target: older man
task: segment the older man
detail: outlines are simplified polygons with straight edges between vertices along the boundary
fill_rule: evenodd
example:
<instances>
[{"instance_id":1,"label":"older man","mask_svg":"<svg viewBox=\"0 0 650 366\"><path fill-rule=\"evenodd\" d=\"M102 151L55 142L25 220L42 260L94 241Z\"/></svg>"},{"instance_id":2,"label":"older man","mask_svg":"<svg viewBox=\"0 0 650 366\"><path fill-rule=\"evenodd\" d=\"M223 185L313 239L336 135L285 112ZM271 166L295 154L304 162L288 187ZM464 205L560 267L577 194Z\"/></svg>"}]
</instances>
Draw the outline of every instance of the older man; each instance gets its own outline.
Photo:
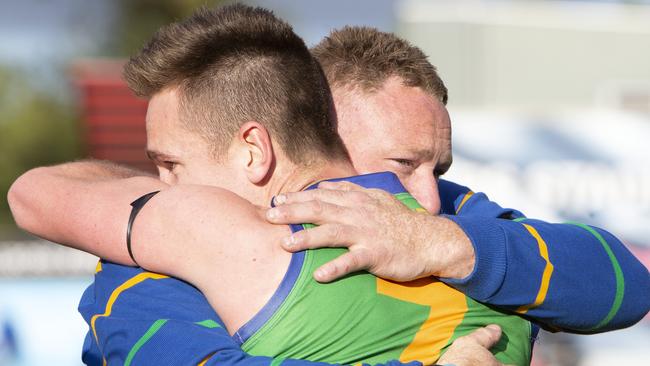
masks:
<instances>
[{"instance_id":1,"label":"older man","mask_svg":"<svg viewBox=\"0 0 650 366\"><path fill-rule=\"evenodd\" d=\"M408 84L412 82L394 70L389 69L382 75L381 73L374 75L376 79L375 85L370 85L363 91L367 93L365 102L370 106L376 108L377 111L381 111L381 104L386 105L386 103L393 102L400 96L408 96L408 101L415 101L417 105L409 105L406 103L396 103L393 110L383 110L387 116L396 117L396 121L407 125L407 118L399 119L399 116L408 116L410 111L417 112L409 119L414 119L417 117L427 116L422 123L419 123L412 131L416 131L415 139L406 138L401 144L394 144L393 149L400 146L406 148L412 143L415 145L420 144L420 148L416 149L406 149L406 151L398 151L398 155L383 156L384 151L374 151L375 166L380 166L381 163L388 164L395 164L391 170L396 170L406 184L411 186L417 198L422 199L426 206L433 212L437 211L436 206L437 194L430 193L436 189L436 180L431 180L432 172L443 172L450 162L450 152L448 148L448 134L445 133L445 127L448 126L448 116L446 124L444 119L446 112L441 103L446 101L446 90L445 97L440 99L438 102L430 97L430 91L424 86L416 84ZM88 217L80 214L76 223L79 227L71 228L61 221L49 223L37 222L38 218L30 223L29 219L23 217L30 214L21 213L21 208L17 206L13 205L18 213L16 216L24 225L33 231L47 237L83 248L118 261L130 263L130 261L122 248L111 244L123 241L120 235L122 230L114 230L124 224L118 219L106 216L102 217ZM105 198L109 192L114 181L108 181L116 178L133 175L134 173L112 168L106 168L100 164L98 165L73 165L75 164L47 170L41 170L23 178L17 186L14 192L18 191L21 185L29 185L43 178L50 185L57 182L56 177L60 178L59 183L64 181L67 188L61 188L63 191L72 192L81 187L87 194L94 189L98 189L83 199L93 199L92 197L101 192ZM433 226L425 226L430 228L434 227L445 236L438 234L437 240L443 243L457 243L452 248L456 247L461 248L456 255L449 256L445 265L438 265L438 269L445 266L449 272L435 272L431 266L424 266L423 269L416 269L416 271L409 269L412 273L405 275L387 274L391 277L407 278L410 277L425 276L431 274L461 278L465 277L475 266L471 260L469 263L464 259L473 258L471 252L473 249L467 236L448 218L438 218L424 217L423 215L409 216L402 207L392 206L388 203L391 208L392 212L399 214L399 217L408 217L408 224L413 225L413 221L424 226L434 222ZM178 156L168 151L173 149L173 144L166 143L158 146L164 146L166 151L160 151L161 149L152 148L151 155L155 162L159 165L162 179L171 183L175 183L175 180L185 176L187 182L205 183L204 179L206 175L197 175L190 172L197 171L190 168L190 164L194 164L194 166L204 159L206 154L201 154L199 150L195 150L196 154L192 155L194 159L178 161ZM143 263L152 263L153 266L161 266L158 269L176 274L177 269L171 270L165 270L164 262L173 267L174 263L169 258L166 262L163 258L166 253L173 257L173 251L165 251L164 247L161 251L156 252L159 248L155 249L151 245L148 250L145 245L138 245L136 248L136 258L142 258ZM133 186L133 192L142 192L159 187L161 183L155 183L145 178L131 178L128 182L124 182L115 190L122 194ZM624 255L617 260L624 262L626 270L643 274L643 272L638 272L638 268L634 267L633 256L632 259L625 257L625 252L620 250L616 245L621 244L614 240L614 252L618 255ZM366 151L357 153L358 159L353 158L353 162L357 169L363 169L367 157L373 156ZM221 176L219 184L238 192L241 187L236 184L237 180L225 180ZM87 175L93 172L99 172L107 178L106 180L99 179L93 182L97 184L88 184ZM201 145L188 140L181 144L175 145L184 149L192 146L197 147ZM164 135L161 137L157 135L153 137L150 134L150 140L159 141L172 141L169 136ZM338 109L341 110L340 94L336 92L337 89L335 84L335 101ZM578 239L571 239L572 241L581 240L586 241L589 246L593 241L585 240L585 237L579 234L572 233ZM416 251L425 258L430 258L430 253L424 250L426 247ZM360 136L357 131L357 136L354 140L363 135L364 130L370 136L367 132L371 131L372 125L365 125ZM65 210L69 205L64 202L60 202L54 209ZM430 248L441 253L447 252L435 246L429 246L429 242L423 241ZM344 129L344 114L340 114L340 120L341 124L339 129L342 133ZM96 225L99 221L108 226L98 231ZM414 182L418 181L417 177L421 177L423 184L418 186L414 183L410 183L410 178ZM145 238L141 238L137 243L141 244L149 243ZM388 133L382 141L391 147L386 138L391 137ZM51 202L51 199L47 199L40 197L35 200L43 199L39 202ZM400 130L393 130L392 135L400 135L396 133L407 129L403 128ZM198 267L202 264L209 267L210 263L205 261L201 263L197 263ZM325 224L320 232L327 234L327 227ZM292 236L299 240L294 240L299 246L301 241L299 236ZM116 205L117 210L123 210L124 204ZM328 70L327 64L324 63L326 72L330 77L331 73ZM184 151L184 155L192 154L193 148L188 151ZM327 209L322 211L326 213L331 206L321 205ZM534 226L520 226L520 229L530 227L535 231ZM462 204L458 202L457 206L461 206L465 204L469 201L465 200ZM501 210L502 214L497 216L504 216L508 212ZM355 94L355 89L351 87L350 94ZM630 317L629 312L625 312L627 318L629 322ZM354 107L350 107L352 116L355 111ZM13 201L25 201L25 197ZM102 245L98 238L106 240ZM355 196L358 202L361 193ZM157 258L163 265L155 263ZM106 200L100 202L106 207ZM401 106L406 106L408 107L400 111ZM451 265L455 261L461 265ZM183 277L182 270L177 274ZM361 110L366 111L361 103ZM253 159L253 152L251 152L250 159ZM552 227L551 230L562 231ZM524 260L530 256L523 255ZM528 305L522 301L521 306ZM376 94L371 93L374 87ZM318 197L324 197L322 192ZM41 206L35 211L41 211ZM522 237L514 235L515 239ZM289 197L289 201L296 199ZM195 258L197 262L200 262L199 258ZM377 266L380 271L382 266ZM378 102L371 99L379 99ZM39 217L37 214L31 217ZM416 230L410 230L412 234ZM428 186L429 188L418 188ZM186 177L193 177L191 180ZM48 209L53 209L51 205ZM408 269L408 265L403 267ZM522 308L521 312L526 312ZM38 228L39 224L43 227ZM370 167L366 169L373 170ZM57 198L63 198L61 195ZM321 279L327 279L326 276ZM116 251L121 253L115 254ZM647 279L641 278L642 281ZM351 132L353 136L355 132ZM374 163L366 163L371 165ZM360 202L364 202L363 198ZM342 202L334 202L339 204ZM631 317L637 316L633 314ZM425 82L428 80L424 78ZM417 109L418 106L422 108ZM348 140L348 147L350 143Z\"/></svg>"},{"instance_id":2,"label":"older man","mask_svg":"<svg viewBox=\"0 0 650 366\"><path fill-rule=\"evenodd\" d=\"M295 234L284 240L285 248L293 251L322 246L346 246L351 251L315 271L315 278L327 282L354 270L367 269L380 276L404 280L430 275L437 276L476 299L526 315L551 328L579 332L595 332L632 325L646 314L650 306L650 297L642 295L650 289L650 277L646 268L630 254L620 241L604 230L581 224L552 224L526 218L518 211L502 208L487 199L484 194L475 194L467 188L438 178L451 166L451 126L446 108L447 89L422 51L394 35L363 27L346 27L331 34L312 50L324 69L333 94L338 118L338 131L348 150L355 169L360 173L387 170L394 171L407 188L430 212L444 214L423 220L412 212L398 210L399 205L384 196L343 185L342 189L301 192L283 196L281 201L294 204L272 210L269 220L277 223L316 222L320 227ZM462 231L453 230L452 220Z\"/></svg>"}]
</instances>

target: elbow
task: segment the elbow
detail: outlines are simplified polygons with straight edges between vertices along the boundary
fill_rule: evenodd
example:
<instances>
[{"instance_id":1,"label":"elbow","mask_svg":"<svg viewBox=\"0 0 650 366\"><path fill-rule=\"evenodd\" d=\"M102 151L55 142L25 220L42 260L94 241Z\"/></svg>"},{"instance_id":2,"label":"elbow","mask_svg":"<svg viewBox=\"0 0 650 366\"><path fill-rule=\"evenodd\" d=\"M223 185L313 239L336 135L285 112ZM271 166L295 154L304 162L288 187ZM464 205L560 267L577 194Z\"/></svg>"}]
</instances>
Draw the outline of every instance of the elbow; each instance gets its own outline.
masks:
<instances>
[{"instance_id":1,"label":"elbow","mask_svg":"<svg viewBox=\"0 0 650 366\"><path fill-rule=\"evenodd\" d=\"M634 325L646 318L650 309L650 275L647 268L639 261L630 254L630 258L622 264L624 269L625 276L624 281L624 288L618 307L610 322L600 328L594 329L596 333L626 328Z\"/></svg>"},{"instance_id":2,"label":"elbow","mask_svg":"<svg viewBox=\"0 0 650 366\"><path fill-rule=\"evenodd\" d=\"M631 302L628 319L624 322L623 327L634 325L646 317L650 311L650 274L643 264L639 260L638 266L630 281L627 284L628 288L627 291L628 301Z\"/></svg>"},{"instance_id":3,"label":"elbow","mask_svg":"<svg viewBox=\"0 0 650 366\"><path fill-rule=\"evenodd\" d=\"M23 230L30 232L36 217L35 207L29 203L35 194L35 181L40 174L42 168L35 168L23 174L16 179L10 187L7 194L7 199L12 215L17 226Z\"/></svg>"}]
</instances>

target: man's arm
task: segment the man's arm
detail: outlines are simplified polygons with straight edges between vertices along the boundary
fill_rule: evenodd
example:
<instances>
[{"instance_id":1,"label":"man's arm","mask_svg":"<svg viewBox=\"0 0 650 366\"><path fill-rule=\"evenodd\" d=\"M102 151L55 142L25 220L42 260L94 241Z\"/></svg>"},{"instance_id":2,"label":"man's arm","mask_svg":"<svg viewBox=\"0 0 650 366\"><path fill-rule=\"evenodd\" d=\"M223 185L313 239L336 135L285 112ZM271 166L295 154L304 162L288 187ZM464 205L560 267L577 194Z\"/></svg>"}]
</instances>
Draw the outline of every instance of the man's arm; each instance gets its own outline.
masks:
<instances>
[{"instance_id":1,"label":"man's arm","mask_svg":"<svg viewBox=\"0 0 650 366\"><path fill-rule=\"evenodd\" d=\"M482 193L474 193L467 188L448 181L441 181L440 191L452 204L443 203L443 207L454 207L445 211L445 216L457 223L472 240L478 260L473 274L463 279L442 279L447 283L460 289L481 301L504 307L537 320L555 330L565 330L590 333L622 328L632 325L645 316L650 308L650 275L644 265L634 257L621 241L605 230L580 223L551 223L527 218L516 210L502 208Z\"/></svg>"},{"instance_id":2,"label":"man's arm","mask_svg":"<svg viewBox=\"0 0 650 366\"><path fill-rule=\"evenodd\" d=\"M87 252L112 261L128 265L134 265L125 249L126 226L131 208L130 203L145 193L166 188L168 186L156 178L141 172L102 161L79 161L48 167L39 167L26 172L13 183L8 194L8 201L16 224L22 229L45 239Z\"/></svg>"},{"instance_id":3,"label":"man's arm","mask_svg":"<svg viewBox=\"0 0 650 366\"><path fill-rule=\"evenodd\" d=\"M132 245L135 261L144 268L183 279L198 287L221 314L227 325L232 326L263 305L263 297L256 297L257 302L250 300L250 293L264 293L275 289L272 285L281 281L283 271L276 268L284 263L279 257L289 260L291 255L276 246L264 245L290 230L266 223L260 210L234 193L215 187L188 185L169 186L155 178L105 162L87 161L33 169L19 178L10 189L9 202L18 226L43 238L85 251L116 263L135 265L126 248L126 228L131 209L130 203L145 193L162 190L141 209L132 226ZM243 288L237 284L257 273L274 273L253 285ZM259 222L255 230L247 230L249 226ZM220 273L220 281L213 281L215 273ZM233 247L232 242L242 243ZM237 307L231 304L246 304ZM281 233L275 235L268 231Z\"/></svg>"},{"instance_id":4,"label":"man's arm","mask_svg":"<svg viewBox=\"0 0 650 366\"><path fill-rule=\"evenodd\" d=\"M324 189L287 194L281 197L278 207L268 212L269 221L277 223L312 222L320 224L319 228L295 233L284 241L285 248L293 251L329 245L350 247L349 253L317 270L315 278L328 281L354 270L367 269L375 274L404 280L427 275L434 275L476 299L529 317L552 328L578 332L597 332L630 326L642 318L650 307L650 276L647 269L615 237L603 230L580 224L551 224L535 220L526 220L516 211L502 208L482 194L474 194L468 189L450 182L440 181L444 216L430 216L414 213L400 207L392 197L375 190L366 190L349 183L322 183ZM447 275L459 268L465 268L470 262L472 267L465 275ZM467 252L467 239L471 244Z\"/></svg>"}]
</instances>

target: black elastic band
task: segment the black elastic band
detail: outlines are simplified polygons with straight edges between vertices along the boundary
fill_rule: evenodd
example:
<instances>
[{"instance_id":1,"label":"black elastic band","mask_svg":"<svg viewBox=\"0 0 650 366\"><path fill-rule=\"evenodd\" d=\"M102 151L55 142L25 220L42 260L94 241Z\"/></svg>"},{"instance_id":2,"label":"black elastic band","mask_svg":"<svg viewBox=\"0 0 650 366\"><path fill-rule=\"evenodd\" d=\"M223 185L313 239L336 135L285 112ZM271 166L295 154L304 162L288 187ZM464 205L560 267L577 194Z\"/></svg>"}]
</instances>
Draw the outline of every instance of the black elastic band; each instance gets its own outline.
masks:
<instances>
[{"instance_id":1,"label":"black elastic band","mask_svg":"<svg viewBox=\"0 0 650 366\"><path fill-rule=\"evenodd\" d=\"M126 237L126 241L128 253L130 257L135 264L138 264L135 259L132 251L131 244L131 232L133 223L137 215L144 205L155 195L161 191L155 191L146 194L140 197L131 203L132 208L129 219L127 227Z\"/></svg>"}]
</instances>

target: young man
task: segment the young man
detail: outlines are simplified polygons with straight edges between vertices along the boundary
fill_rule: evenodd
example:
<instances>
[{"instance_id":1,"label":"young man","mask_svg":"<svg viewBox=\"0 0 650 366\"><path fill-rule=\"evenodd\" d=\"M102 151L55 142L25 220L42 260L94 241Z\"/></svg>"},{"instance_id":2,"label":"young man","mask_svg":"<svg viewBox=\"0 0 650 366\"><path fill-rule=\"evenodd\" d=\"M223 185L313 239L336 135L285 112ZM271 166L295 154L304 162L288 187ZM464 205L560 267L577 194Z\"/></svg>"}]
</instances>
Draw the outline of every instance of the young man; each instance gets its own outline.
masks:
<instances>
[{"instance_id":1,"label":"young man","mask_svg":"<svg viewBox=\"0 0 650 366\"><path fill-rule=\"evenodd\" d=\"M435 172L439 173L449 164L450 154L448 147L448 142L445 146L445 142L450 140L444 135L448 135L448 131L443 127L448 126L448 118L446 115L446 111L444 111L444 107L441 102L446 101L446 88L444 91L444 98L442 98L443 94L440 94L443 89L438 88L437 92L441 95L437 95L426 87L426 84L422 87L416 83L409 87L410 86L400 85L404 83L395 82L394 78L386 77L386 75L391 76L398 76L405 79L406 83L403 84L413 83L413 81L402 75L396 72L400 70L397 70L388 68L387 70L383 70L383 75L381 72L371 73L376 71L371 69L370 77L374 75L378 79L374 84L365 80L357 78L349 78L350 83L359 83L359 85L366 85L367 89L360 91L366 92L358 96L352 88L342 88L347 87L351 85L337 85L334 82L333 85L336 85L334 89L337 109L339 113L339 130L342 134L348 143L348 147L351 153L355 167L362 170L367 169L372 170L372 168L368 167L368 164L373 164L372 159L376 159L374 164L377 166L377 162L388 164L396 164L392 166L378 166L379 169L386 169L386 167L397 172L400 176L423 201L431 210L435 212L435 198L437 195L431 193L431 191L436 189L436 181L432 179L434 175L431 172ZM365 136L357 134L355 137L354 130L349 126L356 126L351 122L360 121L366 125L361 125L359 130L364 131L369 139L376 138L374 141L378 141L381 137L385 143L391 137L396 137L400 136L399 132L407 132L411 131L416 136L422 136L424 141L420 141L420 143L424 144L424 148L418 150L428 152L430 156L425 162L423 156L427 154L422 154L413 158L413 153L408 151L406 152L411 153L411 156L403 156L401 151L397 151L397 156L382 156L387 152L383 151L373 151L354 149L349 146L355 142L359 142L359 146L364 146L364 141L358 139ZM407 219L401 221L410 225L401 224L400 231L406 231L403 229L410 227L413 223L417 223L418 230L425 228L431 228L435 227L440 228L447 228L445 237L437 237L440 243L444 244L449 242L460 243L457 247L462 247L462 237L462 232L460 232L461 236L459 240L459 230L454 231L454 225L450 226L449 220L447 219L440 218L434 221L434 219L428 216L428 220L423 219L423 215L412 216L412 214L398 206L390 206L394 208L391 212L395 213L395 216L402 218L406 217ZM389 53L390 48L387 49L385 44L387 40L383 39L374 39L371 37L376 37L378 33L377 32L373 33L366 30L363 32L359 32L356 38L350 36L350 41L356 41L359 47L355 48L345 46L351 46L345 44L345 42L341 41L341 49L346 50L352 50L356 52L362 51L368 54L368 50L363 48L372 47L373 42L382 41L384 44L375 48L375 52L382 50L387 50L384 52ZM392 133L391 134L377 135L377 133L385 132L377 129L373 131L369 128L373 127L368 124L369 119L362 114L358 113L361 108L353 109L349 112L341 113L342 110L344 110L346 105L341 102L341 100L345 101L345 98L341 98L341 94L342 96L364 103L358 103L359 106L367 105L368 109L363 109L362 112L369 113L373 111L378 111L373 115L376 117L375 121L380 121L380 123L375 123L381 126L387 126ZM565 229L563 228L553 227L547 224L539 224L535 223L536 228L542 227L544 231L552 233L556 232L559 234L551 235L552 239L559 238L561 233L570 238L570 241L577 241L591 246L595 241L593 238L589 239L589 233L585 231L586 236L576 231L572 232L570 228ZM397 112L399 108L394 108L394 111L386 110L386 108L382 108L382 100L385 104L387 98L390 103L392 97L393 100L399 100L398 97L404 95L405 93L411 92L411 97L405 99L401 102L395 103L397 107L408 105L408 101L415 100L420 101L419 105L424 105L424 107L420 108L423 112L408 116L409 108L405 111L401 111ZM161 167L161 177L167 177L173 180L175 176L174 170L175 168L177 176L179 169L186 169L188 162L183 161L180 167L175 165L178 161L167 159L168 160L161 159L162 155L158 154L153 154L153 156L158 162ZM411 52L410 57L415 57L415 59L419 61L424 68L423 72L422 68L414 74L422 74L422 78L425 82L433 80L432 75L427 73L426 67L432 68L423 56L418 59L417 49L409 46L398 43L395 45L396 38L393 36L392 40L389 37L388 41L392 41L394 46L398 48L401 47L406 47L407 50ZM509 225L498 223L506 229L499 229L505 231L510 239L515 239L520 240L523 236L525 244L525 240L535 240L533 236L526 231L521 231L526 227L520 224L513 225L507 226ZM526 297L529 295L526 293L522 295L521 292L524 290L530 290L527 286L519 290L519 293L510 291L505 291L499 294L501 296L496 296L495 299L501 300L505 297L510 301L517 301L521 301L520 305L526 305ZM480 202L486 202L485 200L481 201L480 199L481 195L474 195L473 197L462 202L466 205L463 212L471 213L477 207L481 207L485 208L486 205ZM493 204L488 206L490 210L483 210L482 214L489 217L489 215L494 215L494 217L510 215L509 211L496 207ZM548 315L547 306L552 310L562 310L562 304L559 302L544 302L542 307L539 307L539 315ZM444 275L444 272L432 273L426 272L432 270L431 266L425 266L423 270L419 270L413 271L411 267L412 263L405 265L397 266L398 269L405 268L419 276L426 275L427 273L432 274ZM422 241L428 244L424 247L419 247L420 255L423 258L435 258L436 256L431 255L423 249L428 248L436 249L436 246L430 246L425 237ZM416 129L409 125L411 120L416 120L416 117L430 116L430 114L434 116L428 119L425 118L423 122L416 123L419 127ZM573 320L577 317L574 316L568 316L564 318L560 318L554 315L560 312L556 311L556 313L549 316L549 320L542 319L550 323L554 320L562 320L566 319ZM622 252L624 261L629 260L625 257L625 252L623 252L616 246L621 244L614 239L614 252L618 257ZM87 234L84 243L92 243L96 245L101 243L96 240L97 236L95 231L95 238L93 239L91 234ZM334 63L329 65L325 62L323 62L327 74L332 82L331 71L333 67L339 65ZM620 326L621 319L630 319L629 310L620 312L618 313L626 315L623 317L619 316L617 326ZM408 146L415 142L413 138L403 137L401 138L409 143L407 144L402 144L402 148ZM624 266L625 270L633 272L638 270L634 265L628 266ZM480 259L486 257L485 255L481 256L478 256L479 261L477 267L481 269L485 272L485 265L480 265ZM445 251L438 248L436 253L441 254L453 253L453 251ZM515 251L515 253L521 255L523 259L530 260L530 256ZM454 198L445 202L448 202L442 206L447 206L451 205L453 207ZM494 225L494 220L491 221L484 219L484 225ZM186 150L191 150L193 146L197 145L197 143L191 143L186 146ZM145 261L155 261L155 256L148 255ZM394 150L390 153L395 153L394 149L400 144L386 144ZM394 120L398 125L394 127L388 127L391 120ZM638 286L634 286L634 282L632 282L632 286L627 285L626 290L638 288ZM448 265L447 267L451 269L458 269L463 266ZM463 224L471 220L468 219L464 221L458 218L451 218L459 221ZM361 219L357 221L358 226L364 227L364 223ZM329 206L323 204L323 212L328 212ZM354 118L344 118L354 113L357 112L357 116ZM464 251L458 251L462 255L457 255L458 258L464 258ZM424 140L424 138L429 136L439 136L429 140ZM386 65L391 65L391 58L385 58L389 61L384 63ZM478 235L470 237L475 244ZM463 267L466 272L468 267L471 273L472 265ZM156 264L152 264L152 266L159 265L161 269L165 269L165 265ZM559 282L565 286L572 284L565 281L563 282ZM423 183L417 188L413 188L419 181ZM462 206L460 199L456 203L456 207ZM470 283L474 284L477 283L477 276L473 276L475 280ZM350 76L343 73L341 79L344 79ZM166 264L173 267L175 264L168 261ZM536 258L532 258L532 263L539 262ZM457 275L461 278L464 276L461 271ZM378 101L372 99L378 99L382 97L389 97ZM163 253L156 253L157 256L164 257ZM348 127L346 130L345 123L347 121L353 121L348 123ZM443 197L449 198L451 194L444 194ZM355 59L344 53L342 55L353 59ZM127 258L121 259L126 262L131 261ZM367 92L373 89L374 88L376 93ZM411 233L417 233L417 230L410 230ZM435 222L437 226L432 226L431 222ZM121 241L124 239L116 237L115 239ZM212 263L203 263L206 265L215 265ZM485 243L487 240L483 240L478 243ZM102 254L101 251L94 250L97 253ZM403 242L412 242L415 240L411 239L408 241ZM340 91L345 91L350 93L340 93ZM447 132L443 133L437 134L438 131ZM489 238L495 238L495 235L489 236ZM535 241L531 244L537 245L538 243ZM376 132L373 134L368 133L368 131ZM345 231L338 231L344 235ZM513 282L512 280L506 282L509 284ZM528 313L532 316L537 315L537 314ZM480 254L480 245L477 250ZM512 258L506 258L507 260L512 261ZM101 171L100 167L94 167ZM144 217L139 220L147 220ZM476 225L472 228L476 231ZM459 188L456 186L452 186L452 188ZM352 200L352 202L360 201L358 200ZM446 212L453 213L447 209ZM367 38L364 44L364 37ZM368 68L368 65L362 65L367 68ZM368 201L364 202L361 200L362 203L368 203ZM436 105L436 100L440 103ZM164 229L169 230L169 226ZM597 241L595 245L600 245ZM136 258L138 256L136 248ZM169 255L174 255L170 251ZM571 268L569 265L565 269ZM379 34L379 36L384 36L386 35ZM323 60L322 55L321 58L321 63ZM406 126L412 127L410 129L406 127ZM486 215L485 211L490 213ZM412 273L408 275L413 277ZM609 323L610 326L615 323ZM437 77L434 72L433 76ZM413 110L417 109L416 105ZM451 189L446 192L450 193ZM553 240L558 242L559 245L559 240ZM473 249L470 244L469 248ZM345 34L345 32L341 32L341 34ZM444 88L441 81L440 84ZM421 91L425 89L425 93ZM433 93L435 97L431 97ZM449 187L448 183L445 187ZM420 189L424 186L424 190ZM359 198L358 194L355 198ZM341 202L337 202L335 203L341 204ZM464 240L468 240L466 236ZM542 269L540 273L545 271ZM365 252L370 253L370 250ZM353 103L349 103L348 106L352 104ZM194 157L198 156L196 153ZM428 185L428 192L426 189ZM86 230L91 232L93 230ZM197 263L196 266L201 265ZM443 267L439 265L438 268ZM388 274L392 277L394 275ZM351 89L353 90L345 90L347 89ZM379 146L380 144L374 144ZM149 208L154 210L155 208ZM324 229L327 226L323 226ZM470 229L470 235L472 232ZM608 235L607 233L602 235ZM143 247L139 248L143 250ZM532 247L535 249L538 247ZM356 251L357 254L360 251ZM209 258L207 255L205 258ZM397 256L391 256L394 258ZM487 300L490 300L489 296ZM156 334L160 336L160 333ZM447 118L445 121L444 117ZM528 238L525 237L527 234ZM501 276L503 282L503 275L502 277ZM383 113L378 113L380 111ZM400 123L402 124L400 128ZM554 244L556 243L550 242Z\"/></svg>"}]
</instances>

